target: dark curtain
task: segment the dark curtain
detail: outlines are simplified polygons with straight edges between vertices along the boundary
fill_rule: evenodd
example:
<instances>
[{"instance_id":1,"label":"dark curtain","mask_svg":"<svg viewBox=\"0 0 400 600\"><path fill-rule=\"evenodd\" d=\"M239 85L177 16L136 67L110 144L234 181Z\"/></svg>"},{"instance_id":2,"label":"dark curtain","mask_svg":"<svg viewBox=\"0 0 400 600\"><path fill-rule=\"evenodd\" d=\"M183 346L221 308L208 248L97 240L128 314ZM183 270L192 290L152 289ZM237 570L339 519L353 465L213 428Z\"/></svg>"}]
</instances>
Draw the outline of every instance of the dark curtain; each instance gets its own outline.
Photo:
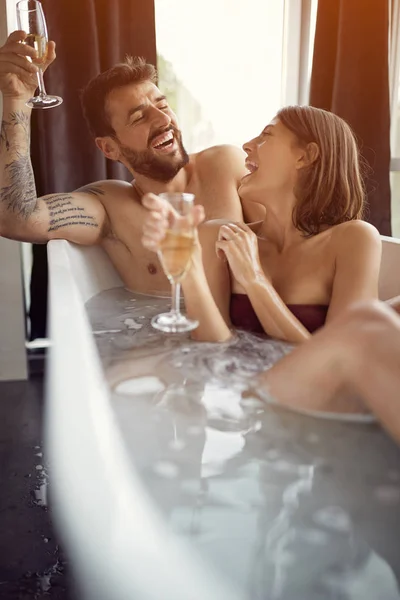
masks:
<instances>
[{"instance_id":1,"label":"dark curtain","mask_svg":"<svg viewBox=\"0 0 400 600\"><path fill-rule=\"evenodd\" d=\"M129 179L129 173L122 165L108 161L96 147L87 129L80 105L79 92L92 77L123 60L127 54L143 56L149 63L156 64L154 0L42 0L48 28L49 38L56 42L57 58L45 74L45 85L48 93L62 96L64 101L61 106L53 109L33 111L31 152L38 196L58 192L68 192L93 181L104 179ZM34 263L31 288L32 292L30 315L33 321L32 328L37 338L45 335L45 314L47 267L45 252L34 251Z\"/></svg>"},{"instance_id":2,"label":"dark curtain","mask_svg":"<svg viewBox=\"0 0 400 600\"><path fill-rule=\"evenodd\" d=\"M369 208L365 219L376 226L382 235L391 235L390 204L390 115L388 49L389 27L389 12L387 0L319 0L318 8L310 93L310 105L334 112L347 121L355 133L360 144L362 154L368 165L368 174L366 178Z\"/></svg>"}]
</instances>

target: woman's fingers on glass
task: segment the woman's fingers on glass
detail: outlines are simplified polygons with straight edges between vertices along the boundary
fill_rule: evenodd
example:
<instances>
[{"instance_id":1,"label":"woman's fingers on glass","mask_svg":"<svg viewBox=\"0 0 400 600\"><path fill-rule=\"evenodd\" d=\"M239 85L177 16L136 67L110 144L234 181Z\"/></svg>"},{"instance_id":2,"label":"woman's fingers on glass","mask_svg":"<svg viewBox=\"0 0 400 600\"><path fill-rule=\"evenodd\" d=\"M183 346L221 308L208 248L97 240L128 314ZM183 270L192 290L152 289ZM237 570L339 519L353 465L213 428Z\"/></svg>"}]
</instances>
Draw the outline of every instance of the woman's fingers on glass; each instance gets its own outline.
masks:
<instances>
[{"instance_id":1,"label":"woman's fingers on glass","mask_svg":"<svg viewBox=\"0 0 400 600\"><path fill-rule=\"evenodd\" d=\"M147 224L144 225L142 230L143 238L148 243L154 243L158 244L165 236L168 227L157 228L151 225Z\"/></svg>"},{"instance_id":2,"label":"woman's fingers on glass","mask_svg":"<svg viewBox=\"0 0 400 600\"><path fill-rule=\"evenodd\" d=\"M143 194L142 200L141 200L144 207L150 210L157 211L162 213L166 213L172 208L169 203L159 197L155 194L151 193Z\"/></svg>"},{"instance_id":3,"label":"woman's fingers on glass","mask_svg":"<svg viewBox=\"0 0 400 600\"><path fill-rule=\"evenodd\" d=\"M164 236L166 231L168 227L168 222L164 221L166 220L161 221L157 221L149 220L143 224L143 233L148 236L152 236L156 239L160 239Z\"/></svg>"},{"instance_id":4,"label":"woman's fingers on glass","mask_svg":"<svg viewBox=\"0 0 400 600\"><path fill-rule=\"evenodd\" d=\"M176 219L180 217L179 213L178 213L168 201L161 198L157 195L152 193L148 193L143 196L141 201L144 207L161 215L165 218L171 223Z\"/></svg>"},{"instance_id":5,"label":"woman's fingers on glass","mask_svg":"<svg viewBox=\"0 0 400 600\"><path fill-rule=\"evenodd\" d=\"M157 252L159 248L159 242L150 237L150 238L144 235L143 237L142 235L142 245L146 248L151 251Z\"/></svg>"},{"instance_id":6,"label":"woman's fingers on glass","mask_svg":"<svg viewBox=\"0 0 400 600\"><path fill-rule=\"evenodd\" d=\"M166 226L168 225L168 220L164 214L163 212L153 211L151 211L145 223L154 225L155 227Z\"/></svg>"},{"instance_id":7,"label":"woman's fingers on glass","mask_svg":"<svg viewBox=\"0 0 400 600\"><path fill-rule=\"evenodd\" d=\"M166 232L168 228L168 221L159 213L153 211L149 213L148 218L144 221L142 229L143 235L142 240L142 244L146 247L151 250L157 250L161 241L165 236Z\"/></svg>"}]
</instances>

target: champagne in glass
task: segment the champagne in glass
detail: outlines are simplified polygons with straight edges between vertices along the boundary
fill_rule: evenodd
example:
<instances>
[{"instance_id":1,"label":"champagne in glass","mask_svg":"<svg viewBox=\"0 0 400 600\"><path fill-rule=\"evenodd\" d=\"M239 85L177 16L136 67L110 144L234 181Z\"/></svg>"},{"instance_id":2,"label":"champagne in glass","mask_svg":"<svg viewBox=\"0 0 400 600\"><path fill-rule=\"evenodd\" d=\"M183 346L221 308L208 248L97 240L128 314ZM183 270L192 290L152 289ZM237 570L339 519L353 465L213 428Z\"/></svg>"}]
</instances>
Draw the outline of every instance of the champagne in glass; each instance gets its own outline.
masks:
<instances>
[{"instance_id":1,"label":"champagne in glass","mask_svg":"<svg viewBox=\"0 0 400 600\"><path fill-rule=\"evenodd\" d=\"M181 282L186 273L189 266L194 247L194 237L192 231L176 231L168 229L165 237L162 241L160 246L159 255L164 271L170 281Z\"/></svg>"},{"instance_id":2,"label":"champagne in glass","mask_svg":"<svg viewBox=\"0 0 400 600\"><path fill-rule=\"evenodd\" d=\"M17 18L19 28L27 33L27 38L22 42L32 47L37 51L37 59L34 60L39 69L37 74L39 94L29 100L26 104L32 108L39 108L43 109L50 108L60 105L64 101L60 97L47 95L44 84L43 75L41 65L45 63L47 56L48 37L46 23L41 3L36 0L20 0L17 4Z\"/></svg>"},{"instance_id":3,"label":"champagne in glass","mask_svg":"<svg viewBox=\"0 0 400 600\"><path fill-rule=\"evenodd\" d=\"M47 40L43 35L35 34L28 34L23 43L33 48L37 51L37 57L34 62L39 65L45 63L47 56L48 45Z\"/></svg>"},{"instance_id":4,"label":"champagne in glass","mask_svg":"<svg viewBox=\"0 0 400 600\"><path fill-rule=\"evenodd\" d=\"M191 217L193 207L194 195L185 193L163 193L159 196L169 202L177 215L177 217L171 225L160 245L158 255L163 268L172 286L172 306L170 312L157 315L152 320L152 327L167 333L178 333L191 331L197 327L199 323L189 319L180 312L180 285L190 266L191 259L195 246L195 231Z\"/></svg>"}]
</instances>

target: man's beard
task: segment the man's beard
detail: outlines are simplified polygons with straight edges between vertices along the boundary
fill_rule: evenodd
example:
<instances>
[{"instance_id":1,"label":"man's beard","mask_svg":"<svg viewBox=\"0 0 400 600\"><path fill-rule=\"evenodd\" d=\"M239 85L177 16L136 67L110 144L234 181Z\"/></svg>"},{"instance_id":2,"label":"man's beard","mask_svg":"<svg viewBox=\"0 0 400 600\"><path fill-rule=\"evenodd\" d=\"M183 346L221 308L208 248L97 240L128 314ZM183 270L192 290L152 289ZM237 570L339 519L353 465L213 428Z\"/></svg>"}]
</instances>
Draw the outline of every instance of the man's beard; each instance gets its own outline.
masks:
<instances>
[{"instance_id":1,"label":"man's beard","mask_svg":"<svg viewBox=\"0 0 400 600\"><path fill-rule=\"evenodd\" d=\"M151 179L166 183L172 180L177 174L189 161L189 157L183 145L180 131L171 125L169 128L163 131L159 131L152 135L152 139L164 132L171 130L174 132L174 137L178 145L178 150L173 156L159 157L150 149L143 151L134 151L117 140L122 155L126 162L135 173L143 175Z\"/></svg>"}]
</instances>

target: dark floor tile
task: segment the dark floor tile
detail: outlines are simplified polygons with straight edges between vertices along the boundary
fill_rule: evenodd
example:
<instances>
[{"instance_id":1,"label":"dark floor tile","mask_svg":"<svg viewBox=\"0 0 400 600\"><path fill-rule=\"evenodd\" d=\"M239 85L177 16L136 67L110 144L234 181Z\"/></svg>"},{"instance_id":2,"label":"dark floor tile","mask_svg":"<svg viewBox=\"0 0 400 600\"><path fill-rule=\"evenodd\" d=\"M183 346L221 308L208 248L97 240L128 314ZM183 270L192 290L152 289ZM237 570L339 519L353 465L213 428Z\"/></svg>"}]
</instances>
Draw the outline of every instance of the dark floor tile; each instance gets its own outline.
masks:
<instances>
[{"instance_id":1,"label":"dark floor tile","mask_svg":"<svg viewBox=\"0 0 400 600\"><path fill-rule=\"evenodd\" d=\"M68 577L66 571L66 562L61 552L51 523L50 512L46 504L46 498L48 487L48 478L42 445L43 387L43 375L36 375L26 382L10 382L0 383L0 549L0 600L13 600L71 600L68 591Z\"/></svg>"}]
</instances>

